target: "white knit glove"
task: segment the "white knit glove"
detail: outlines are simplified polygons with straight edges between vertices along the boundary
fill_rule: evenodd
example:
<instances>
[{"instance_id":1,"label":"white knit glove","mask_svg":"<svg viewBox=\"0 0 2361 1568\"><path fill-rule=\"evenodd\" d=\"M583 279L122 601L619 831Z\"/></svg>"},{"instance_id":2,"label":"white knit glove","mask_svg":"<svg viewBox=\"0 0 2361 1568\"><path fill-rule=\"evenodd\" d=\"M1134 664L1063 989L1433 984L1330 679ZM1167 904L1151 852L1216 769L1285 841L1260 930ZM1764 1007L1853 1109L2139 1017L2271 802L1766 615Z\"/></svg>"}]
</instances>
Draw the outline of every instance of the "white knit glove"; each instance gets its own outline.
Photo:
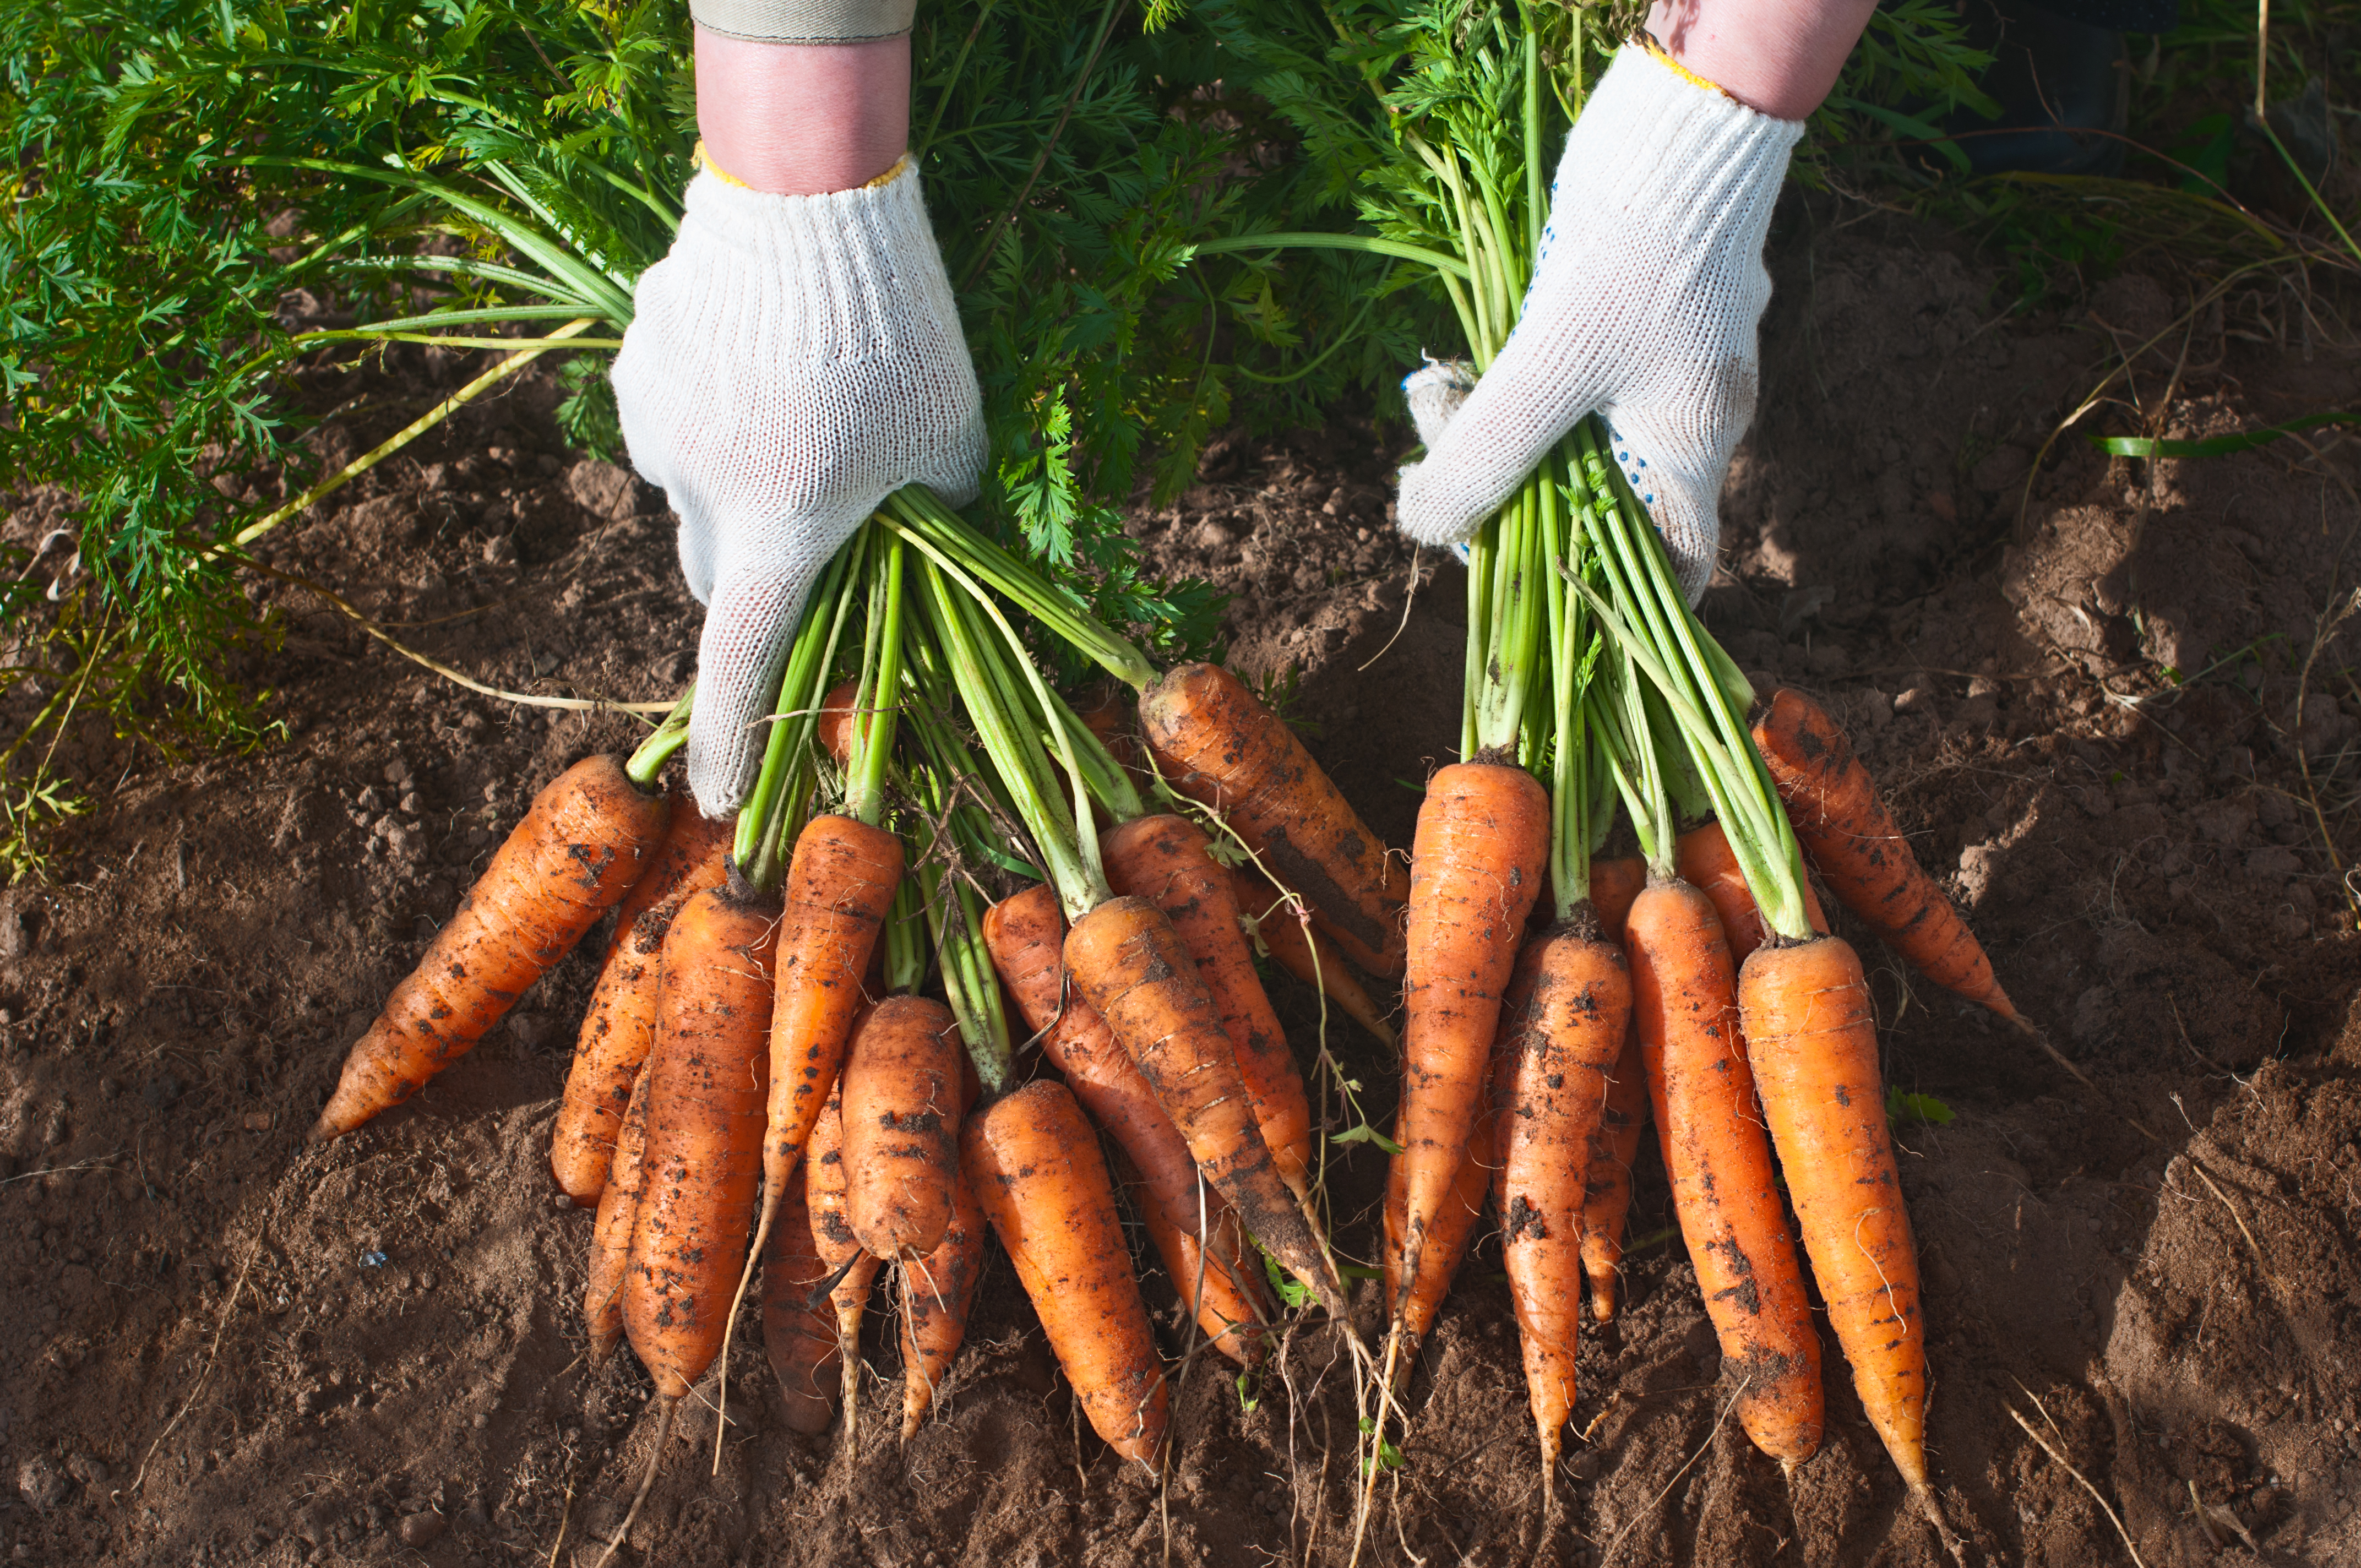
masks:
<instances>
[{"instance_id":1,"label":"white knit glove","mask_svg":"<svg viewBox=\"0 0 2361 1568\"><path fill-rule=\"evenodd\" d=\"M923 482L955 507L973 499L985 450L978 386L914 166L906 160L881 181L853 191L802 198L758 193L706 170L691 181L674 248L638 280L635 315L611 372L624 435L636 469L665 492L680 521L680 558L690 589L708 608L687 751L689 783L704 813L719 818L735 812L753 782L788 648L810 584L828 560L893 489Z\"/></svg>"},{"instance_id":2,"label":"white knit glove","mask_svg":"<svg viewBox=\"0 0 2361 1568\"><path fill-rule=\"evenodd\" d=\"M1762 258L1765 232L1802 123L1775 120L1750 109L1637 47L1621 49L1569 136L1554 189L1551 216L1519 325L1473 391L1465 393L1466 367L1430 364L1403 383L1429 455L1400 472L1399 526L1420 543L1447 544L1469 538L1582 416L1598 411L1614 434L1614 454L1651 511L1693 603L1709 577L1718 540L1717 499L1733 451L1755 411L1759 380L1757 329L1771 287Z\"/></svg>"}]
</instances>

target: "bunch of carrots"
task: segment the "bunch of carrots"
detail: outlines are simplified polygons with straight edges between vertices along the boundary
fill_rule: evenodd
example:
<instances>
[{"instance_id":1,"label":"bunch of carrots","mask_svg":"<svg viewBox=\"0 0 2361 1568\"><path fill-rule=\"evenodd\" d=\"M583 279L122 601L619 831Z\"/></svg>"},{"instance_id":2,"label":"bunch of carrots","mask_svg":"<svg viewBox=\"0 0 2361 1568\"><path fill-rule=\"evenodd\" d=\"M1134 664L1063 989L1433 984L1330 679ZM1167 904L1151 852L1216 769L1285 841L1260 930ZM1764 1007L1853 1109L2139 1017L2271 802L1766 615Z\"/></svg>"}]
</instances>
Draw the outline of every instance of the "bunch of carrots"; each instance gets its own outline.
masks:
<instances>
[{"instance_id":1,"label":"bunch of carrots","mask_svg":"<svg viewBox=\"0 0 2361 1568\"><path fill-rule=\"evenodd\" d=\"M1192 664L1158 680L1139 653L919 488L895 494L822 574L791 647L758 783L734 823L711 823L654 785L685 735L693 691L631 758L592 757L548 786L350 1057L314 1136L341 1135L410 1096L479 1037L611 907L617 916L552 1135L552 1173L574 1204L594 1210L585 1312L595 1359L627 1341L652 1375L667 1427L683 1396L726 1354L741 1302L758 1278L763 1340L790 1425L818 1431L852 1388L860 1320L877 1279L891 1272L902 1303L905 1439L925 1417L957 1354L991 1231L1000 1237L1095 1429L1126 1457L1160 1464L1170 1397L1115 1206L1119 1177L1203 1339L1245 1365L1260 1360L1275 1312L1263 1253L1340 1317L1345 1295L1316 1203L1319 1158L1304 1081L1255 968L1254 932L1324 980L1345 1007L1384 1029L1343 954L1382 974L1400 969L1403 876L1288 729L1226 672ZM1076 648L1143 697L1138 740L1119 701L1080 714L1052 687L1023 628ZM1262 844L1261 872L1190 817L1148 806L1159 768L1173 805L1210 802ZM1274 876L1358 892L1310 916ZM1019 1071L1018 1033L1055 1070Z\"/></svg>"},{"instance_id":2,"label":"bunch of carrots","mask_svg":"<svg viewBox=\"0 0 2361 1568\"><path fill-rule=\"evenodd\" d=\"M1870 1417L1928 1519L1949 1540L1927 1480L1917 1267L1885 1124L1872 1011L1854 949L1828 931L1804 868L1806 851L1835 897L1934 979L2015 1020L1980 947L1908 853L1837 727L1798 693L1755 694L1691 614L1604 426L1589 421L1561 444L1471 546L1463 756L1431 778L1407 866L1368 831L1288 729L1226 671L1199 663L1158 675L1137 649L920 488L897 492L828 566L802 613L753 794L734 822L710 822L656 784L685 736L693 689L631 758L591 757L550 784L351 1056L314 1135L342 1135L420 1090L613 909L616 918L553 1134L553 1175L593 1222L585 1315L598 1360L627 1340L653 1379L664 1422L718 1363L751 1290L789 1424L814 1432L856 1409L859 1323L881 1277L901 1299L906 1440L933 1408L960 1346L991 1232L1007 1253L1095 1430L1125 1457L1159 1465L1171 1400L1116 1209L1124 1188L1205 1343L1244 1365L1268 1354L1278 1270L1342 1321L1345 1291L1319 1205L1323 1150L1303 1077L1255 970L1257 945L1390 1043L1386 1015L1354 974L1402 981L1401 1081L1379 1256L1389 1332L1371 1386L1390 1412L1489 1201L1500 1230L1547 1489L1574 1406L1579 1319L1611 1317L1638 1142L1653 1118L1682 1228L1751 1439L1791 1467L1821 1441L1820 1348L1804 1293L1807 1260ZM1520 87L1522 159L1420 142L1458 253L1441 259L1479 370L1504 342L1540 239L1541 44L1530 29L1497 38L1486 79ZM1112 677L1078 707L1043 674L1057 643ZM1620 815L1638 855L1608 855ZM1367 1420L1373 1477L1386 1420Z\"/></svg>"}]
</instances>

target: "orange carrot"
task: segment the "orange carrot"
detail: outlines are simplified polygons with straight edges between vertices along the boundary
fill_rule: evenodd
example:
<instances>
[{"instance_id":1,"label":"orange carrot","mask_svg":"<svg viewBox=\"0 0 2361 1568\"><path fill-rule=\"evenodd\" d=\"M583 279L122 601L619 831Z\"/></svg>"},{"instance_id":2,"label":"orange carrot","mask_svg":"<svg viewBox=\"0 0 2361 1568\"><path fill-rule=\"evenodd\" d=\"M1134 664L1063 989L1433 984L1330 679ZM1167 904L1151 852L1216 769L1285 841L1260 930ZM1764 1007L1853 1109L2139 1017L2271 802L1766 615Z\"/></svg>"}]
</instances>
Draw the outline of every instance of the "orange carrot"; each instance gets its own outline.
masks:
<instances>
[{"instance_id":1,"label":"orange carrot","mask_svg":"<svg viewBox=\"0 0 2361 1568\"><path fill-rule=\"evenodd\" d=\"M766 1354L780 1385L785 1418L791 1431L816 1436L830 1424L842 1379L834 1307L818 1294L833 1271L819 1258L801 1180L791 1182L782 1199L776 1224L765 1246L763 1266L763 1312Z\"/></svg>"},{"instance_id":2,"label":"orange carrot","mask_svg":"<svg viewBox=\"0 0 2361 1568\"><path fill-rule=\"evenodd\" d=\"M1590 895L1605 937L1611 941L1620 941L1631 905L1647 883L1646 862L1642 857L1632 856L1594 858L1590 863Z\"/></svg>"},{"instance_id":3,"label":"orange carrot","mask_svg":"<svg viewBox=\"0 0 2361 1568\"><path fill-rule=\"evenodd\" d=\"M1753 1081L1738 1026L1736 968L1711 900L1697 887L1678 880L1649 886L1634 904L1626 936L1649 1091L1677 1215L1700 1291L1719 1335L1727 1375L1735 1378L1741 1422L1757 1447L1790 1470L1817 1452L1822 1436L1823 1401L1817 1340L1755 1099Z\"/></svg>"},{"instance_id":4,"label":"orange carrot","mask_svg":"<svg viewBox=\"0 0 2361 1568\"><path fill-rule=\"evenodd\" d=\"M1228 1040L1193 959L1167 917L1155 905L1137 896L1105 900L1075 922L1065 941L1066 965L1087 1000L1130 1055L1189 1146L1205 1178L1228 1199L1252 1234L1312 1288L1323 1306L1341 1318L1345 1311L1341 1282L1308 1215L1295 1204L1257 1126Z\"/></svg>"},{"instance_id":5,"label":"orange carrot","mask_svg":"<svg viewBox=\"0 0 2361 1568\"><path fill-rule=\"evenodd\" d=\"M2014 1021L2018 1014L1993 973L1990 959L1944 894L1919 866L1841 730L1823 709L1793 689L1782 688L1756 714L1752 731L1802 842L1837 899L1877 931L1886 943L1936 982Z\"/></svg>"},{"instance_id":6,"label":"orange carrot","mask_svg":"<svg viewBox=\"0 0 2361 1568\"><path fill-rule=\"evenodd\" d=\"M621 1286L629 1262L631 1235L643 1181L643 1154L646 1128L646 1086L649 1076L642 1063L616 1139L611 1174L599 1199L594 1223L585 1296L585 1312L592 1366L603 1365L622 1338Z\"/></svg>"},{"instance_id":7,"label":"orange carrot","mask_svg":"<svg viewBox=\"0 0 2361 1568\"><path fill-rule=\"evenodd\" d=\"M656 992L664 938L681 906L696 893L722 884L735 824L705 817L691 803L675 805L670 826L653 863L618 907L615 930L578 1034L576 1051L552 1135L551 1163L558 1186L577 1206L588 1207L600 1200L616 1149L618 1131L653 1038Z\"/></svg>"},{"instance_id":8,"label":"orange carrot","mask_svg":"<svg viewBox=\"0 0 2361 1568\"><path fill-rule=\"evenodd\" d=\"M1137 1286L1096 1138L1071 1093L1055 1083L1037 1080L971 1117L962 1134L962 1160L972 1189L1031 1299L1049 1342L1095 1431L1120 1454L1155 1469L1164 1448L1170 1420L1169 1394L1147 1312Z\"/></svg>"},{"instance_id":9,"label":"orange carrot","mask_svg":"<svg viewBox=\"0 0 2361 1568\"><path fill-rule=\"evenodd\" d=\"M747 1224L759 1176L776 911L723 889L697 894L681 909L665 941L655 1041L649 1058L642 1185L622 1291L624 1324L634 1350L653 1376L659 1398L677 1401L704 1373L722 1345L733 1288L747 1253Z\"/></svg>"},{"instance_id":10,"label":"orange carrot","mask_svg":"<svg viewBox=\"0 0 2361 1568\"><path fill-rule=\"evenodd\" d=\"M1193 1235L1198 1233L1197 1168L1189 1147L1137 1067L1104 1022L1068 981L1063 970L1064 924L1055 892L1046 884L1036 884L994 905L983 916L983 933L995 968L1028 1028L1039 1035L1045 1055L1065 1078L1073 1094L1124 1150L1176 1228ZM1211 1199L1226 1208L1216 1191Z\"/></svg>"},{"instance_id":11,"label":"orange carrot","mask_svg":"<svg viewBox=\"0 0 2361 1568\"><path fill-rule=\"evenodd\" d=\"M1399 1048L1395 1033L1336 947L1301 915L1290 896L1248 864L1231 868L1237 903L1262 946L1279 965L1305 983L1320 989L1348 1015L1389 1049Z\"/></svg>"},{"instance_id":12,"label":"orange carrot","mask_svg":"<svg viewBox=\"0 0 2361 1568\"><path fill-rule=\"evenodd\" d=\"M1184 1310L1192 1313L1204 1335L1221 1353L1245 1367L1260 1364L1268 1348L1263 1326L1272 1314L1257 1269L1256 1256L1234 1212L1210 1187L1203 1190L1207 1206L1203 1225L1215 1238L1210 1253L1193 1235L1174 1224L1161 1200L1144 1180L1128 1180L1141 1218L1162 1259Z\"/></svg>"},{"instance_id":13,"label":"orange carrot","mask_svg":"<svg viewBox=\"0 0 2361 1568\"><path fill-rule=\"evenodd\" d=\"M1394 1362L1393 1387L1397 1392L1408 1383L1417 1348L1426 1339L1477 1233L1497 1163L1496 1112L1489 1093L1481 1100L1468 1146L1442 1204L1428 1226L1415 1277L1406 1282L1402 1268L1407 1237L1407 1199L1401 1161L1391 1162L1383 1212L1383 1288L1388 1303L1400 1303L1397 1315L1402 1343ZM1393 1135L1399 1143L1401 1129L1398 1120Z\"/></svg>"},{"instance_id":14,"label":"orange carrot","mask_svg":"<svg viewBox=\"0 0 2361 1568\"><path fill-rule=\"evenodd\" d=\"M1135 1063L1097 1013L1067 983L1061 969L1064 926L1054 891L1038 883L993 905L985 914L983 931L994 964L1027 1027L1040 1035L1045 1054L1064 1076L1071 1091L1127 1157L1128 1177L1154 1237L1170 1265L1175 1255L1163 1232L1204 1258L1207 1276L1222 1275L1197 1312L1212 1334L1209 1313L1241 1321L1235 1303L1264 1301L1257 1266L1232 1208L1217 1189L1202 1184L1191 1150ZM1217 1242L1211 1255L1204 1255L1197 1238L1210 1229Z\"/></svg>"},{"instance_id":15,"label":"orange carrot","mask_svg":"<svg viewBox=\"0 0 2361 1568\"><path fill-rule=\"evenodd\" d=\"M1163 912L1192 957L1232 1047L1260 1132L1282 1179L1300 1202L1308 1201L1311 1155L1310 1114L1303 1082L1252 962L1233 883L1227 872L1213 860L1208 839L1195 825L1174 814L1134 818L1101 835L1101 849L1109 882L1116 894L1139 896Z\"/></svg>"},{"instance_id":16,"label":"orange carrot","mask_svg":"<svg viewBox=\"0 0 2361 1568\"><path fill-rule=\"evenodd\" d=\"M1220 814L1286 884L1306 894L1322 927L1367 973L1398 976L1405 969L1403 919L1410 878L1379 839L1367 830L1290 729L1231 674L1207 663L1178 666L1148 689L1139 702L1143 734L1161 771L1173 788Z\"/></svg>"},{"instance_id":17,"label":"orange carrot","mask_svg":"<svg viewBox=\"0 0 2361 1568\"><path fill-rule=\"evenodd\" d=\"M957 1136L961 1048L953 1014L943 1003L915 996L896 994L867 1012L854 1031L840 1080L848 1223L862 1248L879 1258L910 1260L934 1251L951 1222L952 1185L958 1167Z\"/></svg>"},{"instance_id":18,"label":"orange carrot","mask_svg":"<svg viewBox=\"0 0 2361 1568\"><path fill-rule=\"evenodd\" d=\"M820 1111L834 1091L853 1019L864 1002L862 980L903 871L903 850L895 835L850 817L826 815L813 818L798 837L788 870L777 946L778 977L770 1033L769 1094L763 1150L763 1210L757 1234L766 1236Z\"/></svg>"},{"instance_id":19,"label":"orange carrot","mask_svg":"<svg viewBox=\"0 0 2361 1568\"><path fill-rule=\"evenodd\" d=\"M1582 1250L1585 1270L1590 1279L1592 1316L1599 1322L1611 1321L1615 1315L1626 1222L1632 1191L1632 1168L1650 1111L1641 1043L1636 1030L1629 1033L1610 1081L1598 1131L1592 1143L1587 1166Z\"/></svg>"},{"instance_id":20,"label":"orange carrot","mask_svg":"<svg viewBox=\"0 0 2361 1568\"><path fill-rule=\"evenodd\" d=\"M840 683L822 696L814 739L825 753L840 767L848 762L855 715L852 707L859 695L861 679L857 676Z\"/></svg>"},{"instance_id":21,"label":"orange carrot","mask_svg":"<svg viewBox=\"0 0 2361 1568\"><path fill-rule=\"evenodd\" d=\"M1706 894L1712 904L1730 947L1734 970L1770 934L1719 821L1709 820L1679 835L1675 844L1678 876ZM1801 884L1806 911L1815 931L1828 932L1825 915L1808 879Z\"/></svg>"},{"instance_id":22,"label":"orange carrot","mask_svg":"<svg viewBox=\"0 0 2361 1568\"><path fill-rule=\"evenodd\" d=\"M1551 827L1549 797L1532 775L1510 764L1477 762L1446 766L1433 775L1419 817L1409 909L1400 1155L1404 1190L1405 1286L1420 1274L1419 1255L1466 1156L1480 1103L1488 1096L1489 1058L1525 918L1541 885ZM1403 1303L1398 1295L1390 1310L1399 1324Z\"/></svg>"},{"instance_id":23,"label":"orange carrot","mask_svg":"<svg viewBox=\"0 0 2361 1568\"><path fill-rule=\"evenodd\" d=\"M1119 681L1110 679L1099 682L1075 700L1071 709L1144 794L1152 783L1137 730L1137 709L1129 687Z\"/></svg>"},{"instance_id":24,"label":"orange carrot","mask_svg":"<svg viewBox=\"0 0 2361 1568\"><path fill-rule=\"evenodd\" d=\"M626 777L622 758L602 754L580 761L543 790L412 971L390 995L381 1014L348 1054L337 1086L310 1135L315 1142L348 1132L412 1095L496 1025L532 983L573 948L605 910L622 899L654 860L667 826L668 806L663 795L643 793Z\"/></svg>"},{"instance_id":25,"label":"orange carrot","mask_svg":"<svg viewBox=\"0 0 2361 1568\"><path fill-rule=\"evenodd\" d=\"M985 1222L961 1163L954 1159L951 1218L941 1242L927 1255L900 1266L903 1312L901 1339L904 1372L904 1416L900 1440L906 1443L939 1399L940 1389L955 1361L984 1264ZM971 1060L963 1072L959 1104L962 1120L980 1094L980 1086Z\"/></svg>"},{"instance_id":26,"label":"orange carrot","mask_svg":"<svg viewBox=\"0 0 2361 1568\"><path fill-rule=\"evenodd\" d=\"M1494 1185L1504 1234L1503 1255L1520 1329L1531 1407L1540 1441L1545 1503L1554 1496L1554 1475L1565 1426L1574 1409L1583 1274L1584 1170L1598 1134L1610 1076L1629 1034L1632 990L1622 953L1583 928L1563 927L1527 947L1533 973L1530 1005L1521 1027L1508 1035L1499 1063L1499 1171Z\"/></svg>"},{"instance_id":27,"label":"orange carrot","mask_svg":"<svg viewBox=\"0 0 2361 1568\"><path fill-rule=\"evenodd\" d=\"M1744 964L1739 983L1741 1019L1763 1108L1831 1326L1850 1362L1865 1411L1919 1504L1950 1544L1927 1484L1924 1435L1927 1385L1916 1255L1892 1149L1878 1059L1875 1017L1858 956L1840 938L1822 937L1804 943L1760 948Z\"/></svg>"},{"instance_id":28,"label":"orange carrot","mask_svg":"<svg viewBox=\"0 0 2361 1568\"><path fill-rule=\"evenodd\" d=\"M840 1389L845 1400L846 1437L857 1441L860 1389L859 1346L862 1321L883 1261L862 1247L849 1219L849 1173L844 1156L841 1082L814 1122L803 1167L805 1195L818 1259L837 1279L829 1293L837 1325L833 1338L840 1361Z\"/></svg>"}]
</instances>

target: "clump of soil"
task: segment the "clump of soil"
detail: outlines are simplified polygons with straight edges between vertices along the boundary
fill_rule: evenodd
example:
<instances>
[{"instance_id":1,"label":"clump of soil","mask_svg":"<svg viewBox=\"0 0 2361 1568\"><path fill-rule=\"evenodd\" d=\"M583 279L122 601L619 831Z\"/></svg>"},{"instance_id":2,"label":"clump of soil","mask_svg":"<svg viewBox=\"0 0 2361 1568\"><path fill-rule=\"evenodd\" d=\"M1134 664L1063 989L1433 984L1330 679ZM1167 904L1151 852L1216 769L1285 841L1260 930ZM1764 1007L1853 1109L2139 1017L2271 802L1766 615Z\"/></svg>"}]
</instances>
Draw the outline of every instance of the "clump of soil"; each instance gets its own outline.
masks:
<instances>
[{"instance_id":1,"label":"clump of soil","mask_svg":"<svg viewBox=\"0 0 2361 1568\"><path fill-rule=\"evenodd\" d=\"M2077 313L2013 318L1977 263L1924 229L1795 225L1775 241L1762 419L1732 479L1710 621L1748 667L1809 688L1844 715L1918 851L1969 911L2013 996L2099 1084L2086 1093L2020 1038L1916 978L1863 935L1894 1086L1941 1100L1954 1120L1901 1128L1905 1185L1926 1266L1936 1475L1945 1508L1978 1558L2080 1565L2124 1553L2111 1508L2148 1564L2346 1561L2361 1552L2356 1181L2361 1179L2361 951L2312 812L2348 810L2360 773L2353 630L2323 647L2298 721L2298 675L2328 603L2353 582L2351 466L2328 442L2151 466L2104 460L2072 433L2033 465L2058 420L2180 309L2164 284L2119 279ZM22 1563L588 1563L617 1523L655 1434L636 1366L587 1369L577 1306L589 1216L553 1200L545 1143L598 938L415 1102L324 1148L301 1141L349 1045L537 785L586 750L628 744L633 721L469 695L386 650L296 589L276 590L291 635L268 674L292 738L256 756L159 766L78 737L80 777L132 770L72 843L64 880L0 897L0 1552ZM1164 1495L1089 1435L1011 1274L995 1257L938 1418L897 1449L893 1325L873 1314L862 1448L793 1436L771 1411L759 1347L741 1340L716 1476L709 1381L621 1561L858 1563L1342 1561L1349 1546L1356 1409L1335 1330L1307 1325L1259 1381L1204 1361L1183 1372ZM1366 1550L1375 1561L1598 1563L1941 1563L1861 1415L1831 1344L1828 1443L1789 1480L1745 1443L1652 1153L1643 1154L1621 1318L1585 1347L1576 1442L1545 1518L1498 1245L1478 1246L1421 1359ZM276 540L272 565L331 586L434 655L499 688L646 700L668 697L690 672L697 628L656 495L556 442L549 382L529 378ZM1386 517L1397 437L1344 416L1324 431L1218 446L1194 491L1131 525L1157 563L1230 587L1233 662L1272 683L1372 828L1406 845L1422 778L1455 744L1462 575L1447 555L1411 553ZM2210 433L2353 402L2361 357L2258 345L2198 316L2171 404L2172 363L2133 362L2130 389L2164 434ZM324 447L359 451L462 371L395 354ZM1383 1159L1365 1143L1333 1147L1329 1201L1343 1250L1372 1253ZM1328 1042L1376 1125L1390 1118L1395 1067L1342 1025ZM1273 979L1301 1057L1312 1057L1312 999ZM9 537L33 534L49 501L16 498ZM1177 1353L1170 1288L1148 1280Z\"/></svg>"}]
</instances>

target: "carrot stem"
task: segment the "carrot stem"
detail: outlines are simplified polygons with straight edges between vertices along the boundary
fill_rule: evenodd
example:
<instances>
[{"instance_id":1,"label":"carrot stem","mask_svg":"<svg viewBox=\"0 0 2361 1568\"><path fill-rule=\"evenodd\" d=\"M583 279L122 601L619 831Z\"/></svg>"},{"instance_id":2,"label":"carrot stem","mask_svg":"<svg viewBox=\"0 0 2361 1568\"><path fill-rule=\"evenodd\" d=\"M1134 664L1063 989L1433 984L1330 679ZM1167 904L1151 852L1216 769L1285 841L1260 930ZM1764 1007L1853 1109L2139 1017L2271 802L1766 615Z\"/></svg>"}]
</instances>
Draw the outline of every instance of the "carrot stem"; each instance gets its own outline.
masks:
<instances>
[{"instance_id":1,"label":"carrot stem","mask_svg":"<svg viewBox=\"0 0 2361 1568\"><path fill-rule=\"evenodd\" d=\"M800 777L809 772L810 738L817 730L820 703L853 596L845 591L869 550L873 532L865 528L824 567L812 590L790 652L761 770L739 817L731 861L757 890L767 892L779 884L784 819L796 812L781 810L783 801L801 802Z\"/></svg>"},{"instance_id":2,"label":"carrot stem","mask_svg":"<svg viewBox=\"0 0 2361 1568\"><path fill-rule=\"evenodd\" d=\"M625 765L625 774L636 785L646 790L653 787L665 764L686 742L697 686L693 681L656 728L631 754Z\"/></svg>"}]
</instances>

